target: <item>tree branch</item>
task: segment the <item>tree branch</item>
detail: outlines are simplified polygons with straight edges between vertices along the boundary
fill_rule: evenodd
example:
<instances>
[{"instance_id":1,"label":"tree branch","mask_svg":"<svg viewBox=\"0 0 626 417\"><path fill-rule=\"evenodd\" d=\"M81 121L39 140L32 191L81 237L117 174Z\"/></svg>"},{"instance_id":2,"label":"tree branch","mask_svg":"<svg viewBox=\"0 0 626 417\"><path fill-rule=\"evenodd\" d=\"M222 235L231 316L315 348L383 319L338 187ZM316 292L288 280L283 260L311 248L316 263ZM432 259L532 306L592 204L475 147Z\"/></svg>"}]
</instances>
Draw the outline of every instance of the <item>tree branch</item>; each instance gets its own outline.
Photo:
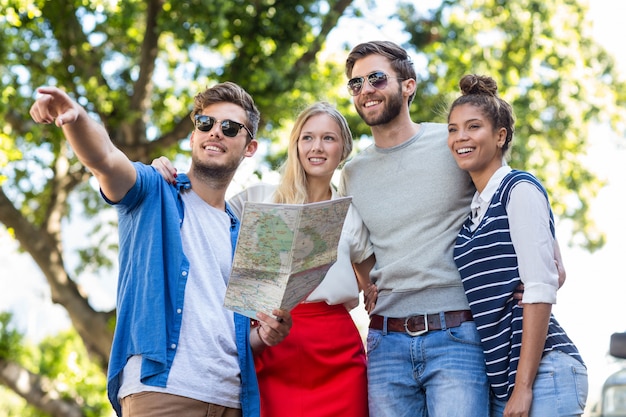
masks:
<instances>
[{"instance_id":1,"label":"tree branch","mask_svg":"<svg viewBox=\"0 0 626 417\"><path fill-rule=\"evenodd\" d=\"M54 238L60 245L61 239L61 235L62 219L67 216L68 206L68 199L69 195L74 188L81 183L87 180L91 175L82 165L79 171L71 173L71 162L66 153L61 152L57 154L53 166L54 175L48 183L48 186L51 190L49 202L45 217L45 228Z\"/></svg>"},{"instance_id":2,"label":"tree branch","mask_svg":"<svg viewBox=\"0 0 626 417\"><path fill-rule=\"evenodd\" d=\"M133 94L131 101L131 110L136 111L143 116L141 118L143 121L142 126L138 126L145 134L145 124L148 118L147 109L151 108L151 96L153 89L153 77L159 50L158 45L159 34L158 17L163 6L164 0L152 0L148 2L145 25L145 36L142 43L139 66L140 70L138 80L134 83Z\"/></svg>"},{"instance_id":3,"label":"tree branch","mask_svg":"<svg viewBox=\"0 0 626 417\"><path fill-rule=\"evenodd\" d=\"M335 2L330 1L330 9L322 21L320 32L312 42L306 53L298 60L296 64L292 69L291 74L298 74L306 67L310 66L311 62L315 62L317 53L321 50L331 30L336 27L339 19L344 13L347 8L352 4L353 0L339 0Z\"/></svg>"},{"instance_id":4,"label":"tree branch","mask_svg":"<svg viewBox=\"0 0 626 417\"><path fill-rule=\"evenodd\" d=\"M149 120L149 110L152 106L153 78L156 65L156 60L159 51L158 44L159 34L158 17L163 6L164 0L151 0L147 2L147 7L145 23L145 35L142 42L139 60L139 76L133 86L133 93L130 102L130 111L133 114L138 116L125 119L120 126L121 137L119 137L119 144L131 146L138 151L140 147L148 143L146 136L146 125Z\"/></svg>"},{"instance_id":5,"label":"tree branch","mask_svg":"<svg viewBox=\"0 0 626 417\"><path fill-rule=\"evenodd\" d=\"M81 293L80 289L65 270L60 241L57 234L51 234L44 230L35 228L14 206L7 196L2 187L0 187L0 222L9 228L13 229L15 236L21 247L28 252L41 270L50 286L52 301L61 305L66 309L75 328L83 340L88 351L105 370L107 366L113 334L109 324L111 313L96 312L90 305L87 298ZM61 217L58 213L52 217Z\"/></svg>"},{"instance_id":6,"label":"tree branch","mask_svg":"<svg viewBox=\"0 0 626 417\"><path fill-rule=\"evenodd\" d=\"M23 398L30 404L53 417L85 417L79 405L82 401L78 399L71 401L66 401L62 399L62 395L53 385L51 381L46 378L37 375L20 366L19 364L0 358L0 382L8 387Z\"/></svg>"}]
</instances>

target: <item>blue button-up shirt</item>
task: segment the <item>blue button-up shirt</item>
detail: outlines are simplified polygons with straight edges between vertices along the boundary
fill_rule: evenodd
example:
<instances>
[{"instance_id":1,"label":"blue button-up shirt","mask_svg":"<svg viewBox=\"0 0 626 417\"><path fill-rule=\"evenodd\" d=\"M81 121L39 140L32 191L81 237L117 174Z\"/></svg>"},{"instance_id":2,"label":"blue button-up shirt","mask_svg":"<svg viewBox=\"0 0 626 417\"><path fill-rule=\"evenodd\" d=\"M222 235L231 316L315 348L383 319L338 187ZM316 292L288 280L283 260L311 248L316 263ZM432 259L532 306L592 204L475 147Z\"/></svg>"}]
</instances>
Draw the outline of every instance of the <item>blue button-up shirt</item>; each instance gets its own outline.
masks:
<instances>
[{"instance_id":1,"label":"blue button-up shirt","mask_svg":"<svg viewBox=\"0 0 626 417\"><path fill-rule=\"evenodd\" d=\"M119 219L119 277L117 295L117 318L109 365L107 386L109 399L117 414L121 416L121 407L117 397L120 386L120 374L131 355L142 355L141 382L147 385L165 387L179 340L184 308L184 295L190 263L183 252L180 229L184 218L184 206L180 194L180 190L192 188L189 179L185 174L178 175L176 186L169 185L153 167L134 162L137 173L136 183L116 206ZM260 412L258 387L249 337L250 322L248 318L234 313L235 335L241 374L242 389L240 398L244 417L258 417ZM226 211L231 220L231 241L234 253L240 223L227 204ZM103 196L109 204L113 203Z\"/></svg>"}]
</instances>

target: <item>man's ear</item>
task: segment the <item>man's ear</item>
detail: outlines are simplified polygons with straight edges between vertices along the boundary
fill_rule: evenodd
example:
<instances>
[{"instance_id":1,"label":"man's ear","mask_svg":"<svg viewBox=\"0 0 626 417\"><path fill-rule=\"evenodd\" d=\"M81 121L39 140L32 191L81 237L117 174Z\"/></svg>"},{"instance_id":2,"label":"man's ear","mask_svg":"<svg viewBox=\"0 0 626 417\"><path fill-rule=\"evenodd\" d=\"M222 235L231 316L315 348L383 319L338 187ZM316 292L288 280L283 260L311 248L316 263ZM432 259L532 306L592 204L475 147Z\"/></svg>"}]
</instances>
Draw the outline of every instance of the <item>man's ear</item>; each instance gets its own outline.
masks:
<instances>
[{"instance_id":1,"label":"man's ear","mask_svg":"<svg viewBox=\"0 0 626 417\"><path fill-rule=\"evenodd\" d=\"M258 143L256 139L252 139L246 146L244 156L247 157L251 157L254 155L258 148Z\"/></svg>"},{"instance_id":2,"label":"man's ear","mask_svg":"<svg viewBox=\"0 0 626 417\"><path fill-rule=\"evenodd\" d=\"M415 93L416 89L416 84L417 86L416 80L411 78L406 80L402 81L403 90L403 94L407 97L408 97Z\"/></svg>"}]
</instances>

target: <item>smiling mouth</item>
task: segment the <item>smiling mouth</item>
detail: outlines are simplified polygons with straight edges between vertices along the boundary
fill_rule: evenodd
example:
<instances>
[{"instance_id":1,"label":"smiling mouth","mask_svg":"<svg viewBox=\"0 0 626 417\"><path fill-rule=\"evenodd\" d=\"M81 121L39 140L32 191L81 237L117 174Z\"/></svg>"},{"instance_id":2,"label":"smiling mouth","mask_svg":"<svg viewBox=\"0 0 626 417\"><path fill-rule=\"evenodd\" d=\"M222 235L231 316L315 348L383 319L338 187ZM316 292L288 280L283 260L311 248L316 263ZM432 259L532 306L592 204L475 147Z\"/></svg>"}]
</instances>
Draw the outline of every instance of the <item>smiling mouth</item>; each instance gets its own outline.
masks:
<instances>
[{"instance_id":1,"label":"smiling mouth","mask_svg":"<svg viewBox=\"0 0 626 417\"><path fill-rule=\"evenodd\" d=\"M464 147L465 148L460 148L456 150L456 153L459 154L465 154L473 152L474 148Z\"/></svg>"},{"instance_id":2,"label":"smiling mouth","mask_svg":"<svg viewBox=\"0 0 626 417\"><path fill-rule=\"evenodd\" d=\"M379 100L368 100L368 101L364 103L363 107L368 108L381 103L383 101Z\"/></svg>"},{"instance_id":3,"label":"smiling mouth","mask_svg":"<svg viewBox=\"0 0 626 417\"><path fill-rule=\"evenodd\" d=\"M208 145L203 148L205 150L217 152L223 153L226 151L221 148L217 146L212 145Z\"/></svg>"}]
</instances>

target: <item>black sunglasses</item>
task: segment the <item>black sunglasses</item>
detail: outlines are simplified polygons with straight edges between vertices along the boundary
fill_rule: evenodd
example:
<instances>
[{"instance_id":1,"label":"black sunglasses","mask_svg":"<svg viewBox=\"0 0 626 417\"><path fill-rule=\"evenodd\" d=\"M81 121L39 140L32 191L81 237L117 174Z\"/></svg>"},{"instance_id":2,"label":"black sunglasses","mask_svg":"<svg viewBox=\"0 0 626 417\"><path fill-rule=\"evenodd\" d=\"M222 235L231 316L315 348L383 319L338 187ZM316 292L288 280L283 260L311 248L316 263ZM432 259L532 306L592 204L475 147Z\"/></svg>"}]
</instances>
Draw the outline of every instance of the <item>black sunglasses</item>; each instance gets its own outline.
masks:
<instances>
[{"instance_id":1,"label":"black sunglasses","mask_svg":"<svg viewBox=\"0 0 626 417\"><path fill-rule=\"evenodd\" d=\"M212 116L196 114L194 117L195 121L195 127L199 130L203 132L207 132L211 130L216 122L219 122L223 134L228 137L235 137L243 127L253 140L254 137L252 133L244 124L228 119L220 121L213 117Z\"/></svg>"},{"instance_id":2,"label":"black sunglasses","mask_svg":"<svg viewBox=\"0 0 626 417\"><path fill-rule=\"evenodd\" d=\"M402 80L403 78L396 77L392 77L388 75L382 71L375 71L365 76L357 77L353 78L348 81L347 86L349 93L353 96L359 95L366 79L370 85L376 89L383 90L388 84L388 78L394 78Z\"/></svg>"}]
</instances>

